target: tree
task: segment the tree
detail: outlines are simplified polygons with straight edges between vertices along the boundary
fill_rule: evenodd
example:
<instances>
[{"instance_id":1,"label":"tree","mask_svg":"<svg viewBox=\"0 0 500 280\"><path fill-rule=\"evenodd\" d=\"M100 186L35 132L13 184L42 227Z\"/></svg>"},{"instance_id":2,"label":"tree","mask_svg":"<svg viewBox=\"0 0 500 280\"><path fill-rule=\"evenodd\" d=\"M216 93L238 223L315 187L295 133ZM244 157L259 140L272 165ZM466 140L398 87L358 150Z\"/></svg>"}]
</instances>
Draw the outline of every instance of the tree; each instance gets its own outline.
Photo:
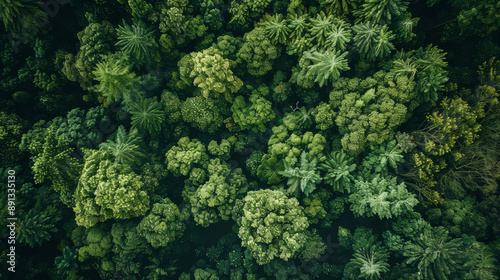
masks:
<instances>
[{"instance_id":1,"label":"tree","mask_svg":"<svg viewBox=\"0 0 500 280\"><path fill-rule=\"evenodd\" d=\"M326 41L326 45L328 50L346 51L347 45L351 40L352 38L351 25L342 20L338 20L336 24L332 27L328 34Z\"/></svg>"},{"instance_id":2,"label":"tree","mask_svg":"<svg viewBox=\"0 0 500 280\"><path fill-rule=\"evenodd\" d=\"M148 216L144 217L137 227L138 234L143 237L155 248L164 247L173 241L181 237L186 227L182 220L180 210L169 198L165 198L157 203L154 203L152 208Z\"/></svg>"},{"instance_id":3,"label":"tree","mask_svg":"<svg viewBox=\"0 0 500 280\"><path fill-rule=\"evenodd\" d=\"M312 87L314 83L318 83L320 88L329 82L335 82L340 76L340 71L346 71L350 69L348 65L346 57L348 53L346 52L342 53L340 51L330 51L320 52L316 51L308 52L304 52L299 62L300 72L296 73L296 80L298 85L308 88Z\"/></svg>"},{"instance_id":4,"label":"tree","mask_svg":"<svg viewBox=\"0 0 500 280\"><path fill-rule=\"evenodd\" d=\"M82 31L77 34L80 42L80 50L76 55L70 54L66 55L62 72L71 81L75 81L79 82L81 87L85 89L91 86L94 76L93 71L95 70L97 63L101 61L101 55L108 55L112 50L114 41L116 37L115 30L112 24L104 20L102 23L92 22Z\"/></svg>"},{"instance_id":5,"label":"tree","mask_svg":"<svg viewBox=\"0 0 500 280\"><path fill-rule=\"evenodd\" d=\"M359 276L370 280L377 279L382 279L381 274L385 273L389 271L388 257L389 255L385 249L378 244L371 244L369 243L357 249L353 256L355 258L350 261L357 267L361 270Z\"/></svg>"},{"instance_id":6,"label":"tree","mask_svg":"<svg viewBox=\"0 0 500 280\"><path fill-rule=\"evenodd\" d=\"M200 52L193 52L183 57L178 63L181 79L200 88L203 97L207 98L211 97L217 99L221 94L230 103L233 99L232 94L237 92L243 85L243 83L239 78L235 76L231 70L236 64L234 61L224 58L222 52L217 49L211 47Z\"/></svg>"},{"instance_id":7,"label":"tree","mask_svg":"<svg viewBox=\"0 0 500 280\"><path fill-rule=\"evenodd\" d=\"M26 213L20 217L20 221L17 225L17 234L16 238L20 244L26 244L33 248L37 243L40 247L43 242L51 239L53 233L59 232L55 224L63 217L60 211L54 205L50 205L42 211L41 207L35 207L31 209Z\"/></svg>"},{"instance_id":8,"label":"tree","mask_svg":"<svg viewBox=\"0 0 500 280\"><path fill-rule=\"evenodd\" d=\"M19 159L20 153L19 145L24 128L24 124L21 118L14 114L0 111L0 144L3 148L0 152L0 163L4 164L6 163L15 162Z\"/></svg>"},{"instance_id":9,"label":"tree","mask_svg":"<svg viewBox=\"0 0 500 280\"><path fill-rule=\"evenodd\" d=\"M182 119L187 123L201 131L205 132L212 133L216 132L223 123L223 121L220 110L219 106L217 106L216 100L214 100L200 96L196 96L187 98L181 105L181 111Z\"/></svg>"},{"instance_id":10,"label":"tree","mask_svg":"<svg viewBox=\"0 0 500 280\"><path fill-rule=\"evenodd\" d=\"M130 130L128 134L123 126L119 126L117 130L115 142L110 139L106 142L99 145L100 150L108 152L113 156L115 164L124 164L129 165L140 164L142 159L146 156L142 152L139 146L140 139L137 134L137 130L135 129Z\"/></svg>"},{"instance_id":11,"label":"tree","mask_svg":"<svg viewBox=\"0 0 500 280\"><path fill-rule=\"evenodd\" d=\"M52 183L52 188L60 194L61 201L68 206L73 206L73 195L74 189L80 175L81 167L77 160L71 157L72 149L68 147L68 143L64 136L60 137L56 137L54 127L50 127L40 152L32 157L33 164L32 168L34 175L35 183L42 183L49 179Z\"/></svg>"},{"instance_id":12,"label":"tree","mask_svg":"<svg viewBox=\"0 0 500 280\"><path fill-rule=\"evenodd\" d=\"M252 94L249 99L250 103L248 106L246 103L243 96L237 96L234 101L231 107L231 111L233 112L233 119L236 124L238 124L241 130L250 129L255 132L261 131L262 133L266 128L265 124L277 117L272 109L272 103L263 97L258 94Z\"/></svg>"},{"instance_id":13,"label":"tree","mask_svg":"<svg viewBox=\"0 0 500 280\"><path fill-rule=\"evenodd\" d=\"M139 79L134 75L136 74L130 72L130 68L126 59L121 56L118 58L119 54L107 56L102 62L96 64L95 71L92 72L95 80L99 81L99 84L94 89L101 94L105 98L106 102L105 104L115 101L121 102L122 100L128 103L132 101L133 89Z\"/></svg>"},{"instance_id":14,"label":"tree","mask_svg":"<svg viewBox=\"0 0 500 280\"><path fill-rule=\"evenodd\" d=\"M357 17L357 21L373 22L377 24L387 24L391 22L393 16L397 17L405 12L409 3L403 0L384 0L380 1L376 0L365 0L364 4L362 4L362 8L355 11L354 13Z\"/></svg>"},{"instance_id":15,"label":"tree","mask_svg":"<svg viewBox=\"0 0 500 280\"><path fill-rule=\"evenodd\" d=\"M260 27L249 32L244 35L244 43L237 54L238 62L246 62L248 71L251 75L258 76L262 76L272 69L272 61L279 56L279 51L271 42L267 37L265 29Z\"/></svg>"},{"instance_id":16,"label":"tree","mask_svg":"<svg viewBox=\"0 0 500 280\"><path fill-rule=\"evenodd\" d=\"M146 187L141 176L132 171L128 165L120 164L116 164L111 161L111 155L104 151L86 150L84 158L85 162L81 177L75 192L75 207L73 207L76 217L77 224L88 228L94 226L96 223L111 219L122 220L144 215L149 208L149 196L144 190Z\"/></svg>"},{"instance_id":17,"label":"tree","mask_svg":"<svg viewBox=\"0 0 500 280\"><path fill-rule=\"evenodd\" d=\"M148 131L152 135L157 135L162 129L164 125L165 121L165 112L162 107L162 103L157 102L155 97L150 99L145 99L131 103L129 111L131 114L132 124L133 128L136 128L143 131Z\"/></svg>"},{"instance_id":18,"label":"tree","mask_svg":"<svg viewBox=\"0 0 500 280\"><path fill-rule=\"evenodd\" d=\"M142 21L139 21L130 26L123 21L123 26L120 26L116 29L118 41L115 45L121 49L125 55L127 55L133 59L135 63L149 65L153 60L154 56L158 50L158 45L154 38L152 29L147 27Z\"/></svg>"},{"instance_id":19,"label":"tree","mask_svg":"<svg viewBox=\"0 0 500 280\"><path fill-rule=\"evenodd\" d=\"M321 169L327 173L323 178L324 182L332 186L334 190L344 193L344 191L351 193L354 188L354 180L355 182L354 172L357 165L354 163L352 163L353 159L346 155L342 150L330 153L325 162L321 164Z\"/></svg>"},{"instance_id":20,"label":"tree","mask_svg":"<svg viewBox=\"0 0 500 280\"><path fill-rule=\"evenodd\" d=\"M66 246L63 250L63 254L55 258L54 264L57 270L57 274L61 277L68 279L72 279L76 278L76 273L78 269L77 256L78 256L76 247L72 247Z\"/></svg>"},{"instance_id":21,"label":"tree","mask_svg":"<svg viewBox=\"0 0 500 280\"><path fill-rule=\"evenodd\" d=\"M362 165L364 169L363 171L363 176L368 177L372 174L375 175L387 176L389 173L389 167L391 167L395 174L398 174L398 164L404 161L400 146L396 144L396 140L392 140L387 142L386 142L379 146L378 147L372 146L372 150L364 159Z\"/></svg>"},{"instance_id":22,"label":"tree","mask_svg":"<svg viewBox=\"0 0 500 280\"><path fill-rule=\"evenodd\" d=\"M43 2L36 0L15 0L11 1L0 1L0 18L3 22L4 26L7 31L13 31L19 33L30 33L35 32L45 24L46 24L48 18L47 13L40 9L39 5L43 4Z\"/></svg>"},{"instance_id":23,"label":"tree","mask_svg":"<svg viewBox=\"0 0 500 280\"><path fill-rule=\"evenodd\" d=\"M363 216L371 217L375 215L378 215L380 219L396 217L406 212L410 212L415 205L419 202L412 193L408 192L404 183L397 185L395 177L389 178L380 178L378 175L370 181L365 181L355 180L355 191L349 197L350 207L356 217Z\"/></svg>"},{"instance_id":24,"label":"tree","mask_svg":"<svg viewBox=\"0 0 500 280\"><path fill-rule=\"evenodd\" d=\"M276 14L276 15L268 17L264 23L263 26L267 37L271 39L273 44L284 44L288 41L290 32L291 32L290 28L287 26L286 21L281 14Z\"/></svg>"},{"instance_id":25,"label":"tree","mask_svg":"<svg viewBox=\"0 0 500 280\"><path fill-rule=\"evenodd\" d=\"M320 182L322 179L319 173L316 169L317 158L315 158L310 162L306 159L306 155L305 151L302 151L300 165L299 167L292 168L288 162L284 161L285 171L279 171L278 174L288 178L287 184L289 185L289 189L287 191L288 194L292 194L296 195L298 190L299 189L296 188L300 186L300 190L307 196L316 188L316 184Z\"/></svg>"},{"instance_id":26,"label":"tree","mask_svg":"<svg viewBox=\"0 0 500 280\"><path fill-rule=\"evenodd\" d=\"M442 227L437 227L430 231L426 231L416 238L413 243L404 246L403 254L406 258L405 263L417 266L419 279L446 279L458 277L457 273L464 269L463 264L464 257L463 252L463 242L462 238L450 239L446 230Z\"/></svg>"},{"instance_id":27,"label":"tree","mask_svg":"<svg viewBox=\"0 0 500 280\"><path fill-rule=\"evenodd\" d=\"M242 216L238 220L239 230L238 235L242 241L242 245L249 248L253 256L259 265L267 264L272 260L278 257L286 261L294 256L304 245L307 239L307 228L309 225L301 207L295 198L287 198L285 194L280 191L265 190L249 191L244 199L244 203Z\"/></svg>"},{"instance_id":28,"label":"tree","mask_svg":"<svg viewBox=\"0 0 500 280\"><path fill-rule=\"evenodd\" d=\"M247 181L240 168L231 170L227 164L219 159L212 159L209 163L207 169L208 180L192 191L188 190L186 194L189 200L193 217L196 223L205 227L220 220L228 220L231 216L236 199L240 199L246 192L248 187Z\"/></svg>"},{"instance_id":29,"label":"tree","mask_svg":"<svg viewBox=\"0 0 500 280\"><path fill-rule=\"evenodd\" d=\"M353 41L357 51L363 56L371 60L375 60L378 58L383 58L389 55L394 48L393 44L391 42L395 37L392 32L389 30L387 25L378 25L370 21L371 22L365 23L357 24L353 26L353 30L355 34Z\"/></svg>"},{"instance_id":30,"label":"tree","mask_svg":"<svg viewBox=\"0 0 500 280\"><path fill-rule=\"evenodd\" d=\"M181 175L188 176L193 168L198 167L205 167L208 162L209 157L206 152L206 147L199 140L195 139L189 139L189 137L184 137L178 140L177 145L168 150L166 154L166 159L167 169L172 172L176 177Z\"/></svg>"}]
</instances>

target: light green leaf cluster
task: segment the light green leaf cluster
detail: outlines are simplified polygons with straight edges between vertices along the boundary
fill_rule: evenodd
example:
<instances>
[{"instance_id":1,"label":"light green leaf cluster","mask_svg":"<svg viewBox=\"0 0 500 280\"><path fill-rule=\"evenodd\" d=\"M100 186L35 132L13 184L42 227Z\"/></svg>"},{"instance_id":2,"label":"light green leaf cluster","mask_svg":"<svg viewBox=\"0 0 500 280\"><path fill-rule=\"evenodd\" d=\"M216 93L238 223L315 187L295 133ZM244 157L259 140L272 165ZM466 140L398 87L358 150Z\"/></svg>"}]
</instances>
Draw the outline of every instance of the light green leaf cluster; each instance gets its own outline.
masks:
<instances>
[{"instance_id":1,"label":"light green leaf cluster","mask_svg":"<svg viewBox=\"0 0 500 280\"><path fill-rule=\"evenodd\" d=\"M237 96L234 101L231 107L231 111L233 112L233 119L235 123L239 125L240 129L244 130L249 129L255 132L264 132L266 128L265 124L277 117L272 109L272 103L263 97L258 94L252 94L249 99L250 105L246 103L243 96Z\"/></svg>"},{"instance_id":2,"label":"light green leaf cluster","mask_svg":"<svg viewBox=\"0 0 500 280\"><path fill-rule=\"evenodd\" d=\"M139 146L140 139L137 134L138 134L137 129L131 129L128 134L123 126L119 126L117 130L115 142L109 138L106 142L99 145L100 150L108 152L113 156L115 164L125 164L131 166L136 165L140 165L142 160L145 156L142 152Z\"/></svg>"},{"instance_id":3,"label":"light green leaf cluster","mask_svg":"<svg viewBox=\"0 0 500 280\"><path fill-rule=\"evenodd\" d=\"M233 207L236 199L246 193L248 187L246 177L242 174L242 170L238 168L232 171L227 164L219 159L212 159L208 165L207 172L209 179L203 184L198 187L193 193L189 194L189 202L191 206L191 212L196 223L205 227L220 220L228 220L231 216Z\"/></svg>"},{"instance_id":4,"label":"light green leaf cluster","mask_svg":"<svg viewBox=\"0 0 500 280\"><path fill-rule=\"evenodd\" d=\"M411 81L405 76L394 77L391 73L381 71L374 74L374 76L361 80L356 78L352 79L341 78L334 84L334 88L330 95L330 108L325 109L335 111L335 120L340 132L344 135L341 140L342 146L345 152L350 155L356 155L362 152L368 144L381 144L385 141L394 137L395 131L398 126L406 121L417 104L415 101L415 83ZM318 123L318 127L329 126L329 124ZM320 117L317 122L322 120Z\"/></svg>"},{"instance_id":5,"label":"light green leaf cluster","mask_svg":"<svg viewBox=\"0 0 500 280\"><path fill-rule=\"evenodd\" d=\"M249 248L253 256L260 265L267 264L277 257L286 261L295 256L305 243L307 239L307 229L309 225L302 208L295 198L287 198L282 191L262 190L249 192L244 199L243 214L238 220L239 230L238 234L242 241L242 245Z\"/></svg>"},{"instance_id":6,"label":"light green leaf cluster","mask_svg":"<svg viewBox=\"0 0 500 280\"><path fill-rule=\"evenodd\" d=\"M389 178L391 177L381 178L377 176L370 181L365 181L355 180L355 192L349 196L350 207L356 217L362 216L371 217L375 215L379 216L379 219L396 217L405 212L412 211L413 208L418 202L414 195L408 191L404 183L397 184L395 177Z\"/></svg>"},{"instance_id":7,"label":"light green leaf cluster","mask_svg":"<svg viewBox=\"0 0 500 280\"><path fill-rule=\"evenodd\" d=\"M188 176L192 169L197 166L199 167L205 166L208 162L208 156L206 152L206 147L199 140L195 139L189 139L189 137L184 137L178 140L177 145L168 150L166 154L166 159L167 169L172 172L176 176Z\"/></svg>"},{"instance_id":8,"label":"light green leaf cluster","mask_svg":"<svg viewBox=\"0 0 500 280\"><path fill-rule=\"evenodd\" d=\"M306 151L307 160L312 160L313 157L318 156L321 161L321 153L326 146L327 142L324 136L318 133L314 134L310 130L302 134L294 134L296 133L289 134L287 128L283 125L273 127L273 134L269 140L268 145L269 146L268 151L270 155L279 159L283 159L292 166L298 162L301 152Z\"/></svg>"},{"instance_id":9,"label":"light green leaf cluster","mask_svg":"<svg viewBox=\"0 0 500 280\"><path fill-rule=\"evenodd\" d=\"M130 67L126 59L118 55L112 55L105 57L104 61L97 63L95 70L92 73L94 77L99 83L94 89L101 94L105 98L107 103L115 101L121 102L123 98L125 102L130 102L132 99L132 91L138 80L134 73L130 72Z\"/></svg>"},{"instance_id":10,"label":"light green leaf cluster","mask_svg":"<svg viewBox=\"0 0 500 280\"><path fill-rule=\"evenodd\" d=\"M186 227L181 218L181 214L178 207L168 198L164 198L159 202L154 204L148 216L144 217L138 226L137 229L138 234L146 239L154 248L165 247L171 242L181 237Z\"/></svg>"},{"instance_id":11,"label":"light green leaf cluster","mask_svg":"<svg viewBox=\"0 0 500 280\"><path fill-rule=\"evenodd\" d=\"M264 28L255 28L255 29L245 34L244 37L245 42L237 54L238 62L246 62L247 64L248 73L255 76L262 76L272 69L272 61L279 56L279 51L271 42L267 37Z\"/></svg>"},{"instance_id":12,"label":"light green leaf cluster","mask_svg":"<svg viewBox=\"0 0 500 280\"><path fill-rule=\"evenodd\" d=\"M116 165L110 159L110 155L103 151L86 150L85 155L85 162L80 180L75 192L75 205L74 209L76 217L76 221L79 226L91 227L97 223L112 219L126 219L139 216L144 215L149 208L149 195L144 191L145 187L141 176L132 171L128 165Z\"/></svg>"},{"instance_id":13,"label":"light green leaf cluster","mask_svg":"<svg viewBox=\"0 0 500 280\"><path fill-rule=\"evenodd\" d=\"M215 48L211 47L200 52L193 52L183 57L178 63L181 79L200 88L203 97L207 98L211 97L216 98L222 95L227 101L231 102L233 98L232 94L238 91L243 86L243 82L239 78L235 76L231 70L236 64L234 61L224 58L222 52Z\"/></svg>"}]
</instances>

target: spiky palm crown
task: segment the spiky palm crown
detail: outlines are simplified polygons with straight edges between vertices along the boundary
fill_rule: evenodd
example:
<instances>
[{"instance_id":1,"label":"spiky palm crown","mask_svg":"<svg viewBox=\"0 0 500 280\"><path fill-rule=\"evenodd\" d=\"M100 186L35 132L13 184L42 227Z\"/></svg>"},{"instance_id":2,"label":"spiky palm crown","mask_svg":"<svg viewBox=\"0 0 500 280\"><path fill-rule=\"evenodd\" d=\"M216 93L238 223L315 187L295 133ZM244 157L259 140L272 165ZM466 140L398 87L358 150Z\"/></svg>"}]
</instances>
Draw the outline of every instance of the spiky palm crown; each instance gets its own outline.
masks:
<instances>
[{"instance_id":1,"label":"spiky palm crown","mask_svg":"<svg viewBox=\"0 0 500 280\"><path fill-rule=\"evenodd\" d=\"M332 32L335 25L337 21L332 15L326 16L324 12L322 10L322 12L318 14L315 18L311 19L311 25L310 32L312 36L318 43L318 45L323 46L326 41L327 38L329 33Z\"/></svg>"},{"instance_id":2,"label":"spiky palm crown","mask_svg":"<svg viewBox=\"0 0 500 280\"><path fill-rule=\"evenodd\" d=\"M351 11L356 9L357 7L357 1L355 0L318 0L321 6L325 8L328 13L328 14L332 14L339 17L349 14Z\"/></svg>"},{"instance_id":3,"label":"spiky palm crown","mask_svg":"<svg viewBox=\"0 0 500 280\"><path fill-rule=\"evenodd\" d=\"M314 186L322 180L320 174L316 170L317 159L315 158L311 161L307 160L305 151L302 151L301 158L300 167L293 168L284 160L285 170L277 173L288 178L287 184L290 186L287 192L290 194L296 193L297 187L301 186L300 189L307 197L316 187Z\"/></svg>"},{"instance_id":4,"label":"spiky palm crown","mask_svg":"<svg viewBox=\"0 0 500 280\"><path fill-rule=\"evenodd\" d=\"M122 97L127 102L129 102L131 98L132 88L137 83L137 78L134 73L131 73L126 58L122 58L118 59L117 56L109 56L103 61L97 64L95 70L92 72L95 77L94 79L101 83L95 88L107 99L107 102L117 101L121 101Z\"/></svg>"},{"instance_id":5,"label":"spiky palm crown","mask_svg":"<svg viewBox=\"0 0 500 280\"><path fill-rule=\"evenodd\" d=\"M347 48L346 44L350 42L352 38L352 33L349 24L341 20L339 20L337 24L334 25L332 31L328 34L327 41L326 41L328 49L339 50L343 51Z\"/></svg>"},{"instance_id":6,"label":"spiky palm crown","mask_svg":"<svg viewBox=\"0 0 500 280\"><path fill-rule=\"evenodd\" d=\"M162 108L161 103L157 102L156 99L145 99L139 101L132 104L129 111L132 115L132 126L141 130L146 130L152 135L156 135L161 130L162 126L165 121L165 112Z\"/></svg>"},{"instance_id":7,"label":"spiky palm crown","mask_svg":"<svg viewBox=\"0 0 500 280\"><path fill-rule=\"evenodd\" d=\"M310 53L308 52L304 53L304 57L308 59L313 63L307 66L307 76L311 76L315 77L314 82L318 82L320 87L324 85L329 81L335 82L340 76L340 71L345 71L351 69L348 65L346 57L348 52L341 53L341 51L332 52L328 51L324 52L315 52Z\"/></svg>"},{"instance_id":8,"label":"spiky palm crown","mask_svg":"<svg viewBox=\"0 0 500 280\"><path fill-rule=\"evenodd\" d=\"M368 244L363 247L357 249L354 255L353 263L360 268L360 276L370 280L380 279L382 278L381 274L389 271L388 254L386 250L382 248L377 244Z\"/></svg>"},{"instance_id":9,"label":"spiky palm crown","mask_svg":"<svg viewBox=\"0 0 500 280\"><path fill-rule=\"evenodd\" d=\"M453 277L447 277L452 273L462 268L461 262L464 256L461 248L463 248L463 240L460 238L450 239L446 230L442 227L432 228L432 231L426 231L418 237L415 243L411 244L405 245L403 254L406 258L405 263L416 265L419 271L419 279L427 279L431 280L438 279L458 279Z\"/></svg>"},{"instance_id":10,"label":"spiky palm crown","mask_svg":"<svg viewBox=\"0 0 500 280\"><path fill-rule=\"evenodd\" d=\"M321 169L327 173L324 177L325 182L333 186L334 190L342 192L346 191L351 193L351 188L354 184L355 179L353 175L352 175L356 168L356 164L352 162L352 158L348 157L342 150L340 151L332 152L328 157L325 163L321 164Z\"/></svg>"},{"instance_id":11,"label":"spiky palm crown","mask_svg":"<svg viewBox=\"0 0 500 280\"><path fill-rule=\"evenodd\" d=\"M110 152L114 156L115 160L115 164L130 164L140 163L140 161L145 155L142 153L138 144L140 139L137 135L137 130L133 129L127 134L125 129L122 125L117 130L116 141L109 140L106 142L99 145L100 149Z\"/></svg>"},{"instance_id":12,"label":"spiky palm crown","mask_svg":"<svg viewBox=\"0 0 500 280\"><path fill-rule=\"evenodd\" d=\"M286 24L286 23L281 14L276 15L272 16L264 23L264 29L266 33L266 36L271 39L271 40L274 44L278 43L282 43L283 44L288 40L288 36L290 33L290 29Z\"/></svg>"},{"instance_id":13,"label":"spiky palm crown","mask_svg":"<svg viewBox=\"0 0 500 280\"><path fill-rule=\"evenodd\" d=\"M57 269L57 274L63 276L64 276L72 269L76 269L78 265L77 264L77 256L78 256L77 252L76 247L69 248L71 247L66 246L63 251L63 255L61 256L56 257L54 263L56 265Z\"/></svg>"},{"instance_id":14,"label":"spiky palm crown","mask_svg":"<svg viewBox=\"0 0 500 280\"><path fill-rule=\"evenodd\" d=\"M140 63L144 63L148 64L152 61L158 46L154 38L153 32L151 28L146 27L144 23L140 21L132 25L127 25L123 20L123 26L120 26L116 29L118 37L118 41L115 45L120 48L123 52L133 58Z\"/></svg>"},{"instance_id":15,"label":"spiky palm crown","mask_svg":"<svg viewBox=\"0 0 500 280\"><path fill-rule=\"evenodd\" d=\"M29 33L47 21L47 15L44 11L40 9L39 5L44 3L37 0L0 0L0 18L4 23L5 30L19 32L24 31Z\"/></svg>"},{"instance_id":16,"label":"spiky palm crown","mask_svg":"<svg viewBox=\"0 0 500 280\"><path fill-rule=\"evenodd\" d=\"M365 54L369 53L375 42L377 37L379 26L371 22L366 22L368 23L364 23L358 24L353 26L353 31L356 33L353 39L357 50L358 49L360 53Z\"/></svg>"},{"instance_id":17,"label":"spiky palm crown","mask_svg":"<svg viewBox=\"0 0 500 280\"><path fill-rule=\"evenodd\" d=\"M394 40L395 36L391 31L387 29L389 28L385 25L386 26L382 26L378 33L377 40L373 49L373 56L376 57L380 57L382 58L390 54L391 50L395 49L391 41Z\"/></svg>"},{"instance_id":18,"label":"spiky palm crown","mask_svg":"<svg viewBox=\"0 0 500 280\"><path fill-rule=\"evenodd\" d=\"M356 10L354 14L358 17L358 22L363 21L367 21L374 22L380 24L387 24L391 21L393 16L398 16L405 12L409 3L405 1L397 0L366 0L361 9Z\"/></svg>"},{"instance_id":19,"label":"spiky palm crown","mask_svg":"<svg viewBox=\"0 0 500 280\"><path fill-rule=\"evenodd\" d=\"M301 15L293 14L294 15L290 15L287 21L288 21L288 26L292 31L292 37L295 39L303 38L302 37L309 27L309 18L308 14Z\"/></svg>"}]
</instances>

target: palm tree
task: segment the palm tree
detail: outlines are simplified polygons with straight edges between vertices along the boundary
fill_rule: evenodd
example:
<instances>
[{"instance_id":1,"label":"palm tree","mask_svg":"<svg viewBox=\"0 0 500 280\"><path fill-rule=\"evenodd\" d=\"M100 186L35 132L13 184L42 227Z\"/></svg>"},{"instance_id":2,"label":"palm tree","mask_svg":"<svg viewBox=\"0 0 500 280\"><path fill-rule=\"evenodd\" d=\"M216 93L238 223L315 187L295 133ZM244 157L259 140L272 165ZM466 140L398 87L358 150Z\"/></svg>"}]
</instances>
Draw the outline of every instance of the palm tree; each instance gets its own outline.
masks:
<instances>
[{"instance_id":1,"label":"palm tree","mask_svg":"<svg viewBox=\"0 0 500 280\"><path fill-rule=\"evenodd\" d=\"M142 158L146 157L141 151L138 143L140 139L137 135L137 130L133 129L127 134L125 129L123 126L119 126L117 132L115 141L109 140L106 142L99 145L100 149L111 153L115 159L115 164L126 164L130 165L135 164L140 164Z\"/></svg>"},{"instance_id":2,"label":"palm tree","mask_svg":"<svg viewBox=\"0 0 500 280\"><path fill-rule=\"evenodd\" d=\"M129 111L131 114L132 124L133 128L137 128L140 130L144 130L148 131L151 135L155 135L160 132L165 122L165 112L162 108L161 104L154 99L150 98L148 99L144 99L131 104Z\"/></svg>"}]
</instances>

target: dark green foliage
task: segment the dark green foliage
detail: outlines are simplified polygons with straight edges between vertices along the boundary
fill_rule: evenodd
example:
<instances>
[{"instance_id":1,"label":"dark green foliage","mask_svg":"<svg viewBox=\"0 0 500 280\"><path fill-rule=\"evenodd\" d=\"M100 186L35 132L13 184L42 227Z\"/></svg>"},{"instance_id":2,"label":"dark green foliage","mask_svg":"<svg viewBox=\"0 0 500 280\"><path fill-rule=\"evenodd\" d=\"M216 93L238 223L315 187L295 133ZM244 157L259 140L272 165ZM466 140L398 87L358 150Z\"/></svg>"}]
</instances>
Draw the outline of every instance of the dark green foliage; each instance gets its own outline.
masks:
<instances>
[{"instance_id":1,"label":"dark green foliage","mask_svg":"<svg viewBox=\"0 0 500 280\"><path fill-rule=\"evenodd\" d=\"M78 256L76 247L72 247L66 246L63 251L62 255L55 258L54 265L55 265L57 270L57 274L62 278L66 278L64 279L70 278L70 275L74 275L78 268L77 258Z\"/></svg>"},{"instance_id":2,"label":"dark green foliage","mask_svg":"<svg viewBox=\"0 0 500 280\"><path fill-rule=\"evenodd\" d=\"M142 131L146 131L153 135L157 135L161 130L164 124L165 120L165 112L162 107L162 103L157 102L155 97L151 99L146 99L134 102L130 106L129 112L131 113L132 124L133 128L137 128Z\"/></svg>"},{"instance_id":3,"label":"dark green foliage","mask_svg":"<svg viewBox=\"0 0 500 280\"><path fill-rule=\"evenodd\" d=\"M354 13L357 17L357 21L373 22L379 24L386 24L390 23L392 18L400 15L405 12L409 3L403 0L365 0L361 8L355 11Z\"/></svg>"},{"instance_id":4,"label":"dark green foliage","mask_svg":"<svg viewBox=\"0 0 500 280\"><path fill-rule=\"evenodd\" d=\"M14 114L1 111L0 114L0 146L3 148L0 152L0 163L4 164L14 162L19 158L20 154L19 146L21 138L24 128L23 122L20 117Z\"/></svg>"},{"instance_id":5,"label":"dark green foliage","mask_svg":"<svg viewBox=\"0 0 500 280\"><path fill-rule=\"evenodd\" d=\"M109 22L103 21L102 23L92 22L82 31L78 33L78 38L80 42L80 50L76 55L70 54L66 55L62 72L71 81L75 81L79 82L82 88L86 89L91 85L92 81L95 77L93 73L97 64L101 61L101 56L109 54L112 50L115 36L115 29Z\"/></svg>"},{"instance_id":6,"label":"dark green foliage","mask_svg":"<svg viewBox=\"0 0 500 280\"><path fill-rule=\"evenodd\" d=\"M398 175L398 165L403 162L403 158L402 151L400 147L396 142L396 140L392 140L384 143L377 147L372 147L372 151L364 158L362 164L363 168L362 175L368 178L372 174L379 174L386 177L389 173L389 166L392 172Z\"/></svg>"},{"instance_id":7,"label":"dark green foliage","mask_svg":"<svg viewBox=\"0 0 500 280\"><path fill-rule=\"evenodd\" d=\"M405 263L410 264L418 268L419 279L445 279L457 277L458 273L464 269L463 262L464 258L463 249L463 242L462 238L458 238L452 239L448 237L448 233L442 226L423 233L415 239L415 242L404 246L403 254L406 258Z\"/></svg>"},{"instance_id":8,"label":"dark green foliage","mask_svg":"<svg viewBox=\"0 0 500 280\"><path fill-rule=\"evenodd\" d=\"M214 133L222 124L222 117L219 109L214 101L210 99L207 99L201 96L187 98L182 104L181 109L182 119L187 123L201 131L205 132Z\"/></svg>"},{"instance_id":9,"label":"dark green foliage","mask_svg":"<svg viewBox=\"0 0 500 280\"><path fill-rule=\"evenodd\" d=\"M52 188L60 194L61 199L66 205L71 206L73 205L73 200L72 195L80 174L81 166L78 161L70 156L72 151L72 149L68 147L68 143L65 137L57 137L54 128L50 127L45 137L43 145L37 154L32 157L33 164L32 169L33 170L35 183L44 183L48 178L52 183Z\"/></svg>"},{"instance_id":10,"label":"dark green foliage","mask_svg":"<svg viewBox=\"0 0 500 280\"><path fill-rule=\"evenodd\" d=\"M41 246L43 242L50 240L54 232L55 234L58 230L54 223L58 222L62 218L60 210L50 204L42 213L40 208L33 208L19 219L19 223L17 225L17 229L18 233L16 237L20 244L25 244L33 247L36 245Z\"/></svg>"},{"instance_id":11,"label":"dark green foliage","mask_svg":"<svg viewBox=\"0 0 500 280\"><path fill-rule=\"evenodd\" d=\"M18 33L37 32L35 31L47 22L48 15L38 6L44 2L36 0L6 0L0 2L0 18L3 22L6 30L13 31Z\"/></svg>"},{"instance_id":12,"label":"dark green foliage","mask_svg":"<svg viewBox=\"0 0 500 280\"><path fill-rule=\"evenodd\" d=\"M140 21L130 26L123 22L123 26L120 26L116 29L118 42L115 45L121 49L125 55L130 56L137 64L150 64L153 60L154 56L158 49L158 45L154 39L152 29L147 27L142 21Z\"/></svg>"}]
</instances>

